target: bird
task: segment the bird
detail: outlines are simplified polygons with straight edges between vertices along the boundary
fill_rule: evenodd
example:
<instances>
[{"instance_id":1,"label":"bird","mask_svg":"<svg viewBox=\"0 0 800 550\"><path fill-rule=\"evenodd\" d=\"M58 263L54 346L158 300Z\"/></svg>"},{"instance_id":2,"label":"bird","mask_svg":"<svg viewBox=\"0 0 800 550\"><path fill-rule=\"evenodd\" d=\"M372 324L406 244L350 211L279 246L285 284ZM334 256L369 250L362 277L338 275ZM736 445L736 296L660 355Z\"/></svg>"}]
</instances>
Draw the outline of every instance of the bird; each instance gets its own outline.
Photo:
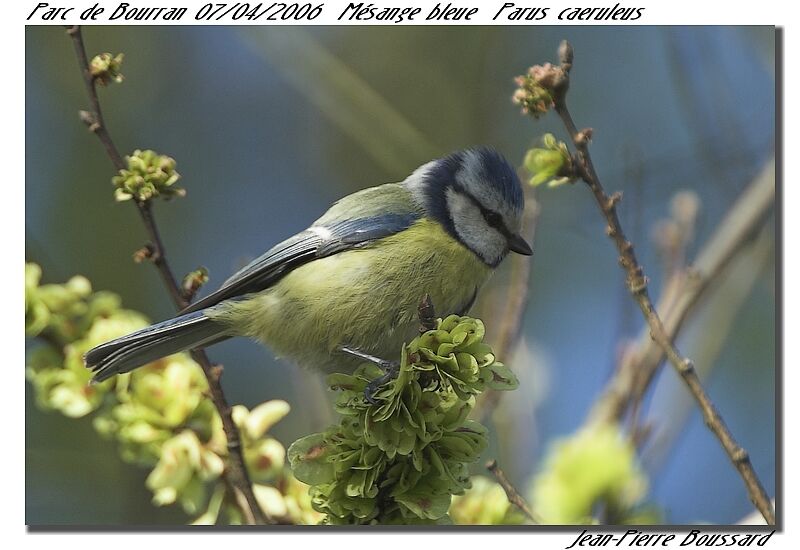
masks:
<instances>
[{"instance_id":1,"label":"bird","mask_svg":"<svg viewBox=\"0 0 800 550\"><path fill-rule=\"evenodd\" d=\"M250 337L266 345L273 353L300 365L327 372L350 373L367 359L387 369L399 358L402 346L419 334L418 306L423 295L428 295L438 314L466 314L474 303L479 290L510 251L529 256L533 250L520 234L525 198L516 171L502 155L492 148L482 146L461 150L423 164L402 181L363 189L340 199L306 229L276 245L228 278L220 287L169 319L94 347L83 356L95 384L180 351L207 347L236 336Z\"/></svg>"}]
</instances>

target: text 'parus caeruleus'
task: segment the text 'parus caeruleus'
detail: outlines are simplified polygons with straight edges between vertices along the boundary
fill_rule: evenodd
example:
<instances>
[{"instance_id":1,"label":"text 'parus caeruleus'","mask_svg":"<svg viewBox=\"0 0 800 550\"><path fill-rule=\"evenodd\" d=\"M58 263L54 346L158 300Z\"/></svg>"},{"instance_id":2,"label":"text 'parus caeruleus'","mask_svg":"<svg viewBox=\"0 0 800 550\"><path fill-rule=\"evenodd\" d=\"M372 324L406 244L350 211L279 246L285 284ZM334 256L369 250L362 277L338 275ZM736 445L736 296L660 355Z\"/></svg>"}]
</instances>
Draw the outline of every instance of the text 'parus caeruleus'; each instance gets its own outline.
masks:
<instances>
[{"instance_id":1,"label":"text 'parus caeruleus'","mask_svg":"<svg viewBox=\"0 0 800 550\"><path fill-rule=\"evenodd\" d=\"M173 318L95 347L85 355L86 366L94 372L94 381L101 381L176 352L203 347L237 336L251 337L266 344L273 352L303 365L329 371L350 372L359 362L359 358L341 352L342 348L386 359L397 359L402 346L418 334L418 304L427 292L439 315L467 312L484 282L509 251L530 255L533 251L519 234L524 203L522 188L514 169L500 154L485 147L461 151L421 166L403 181L365 189L339 200L309 228L278 244L226 280L221 288L186 308Z\"/></svg>"}]
</instances>

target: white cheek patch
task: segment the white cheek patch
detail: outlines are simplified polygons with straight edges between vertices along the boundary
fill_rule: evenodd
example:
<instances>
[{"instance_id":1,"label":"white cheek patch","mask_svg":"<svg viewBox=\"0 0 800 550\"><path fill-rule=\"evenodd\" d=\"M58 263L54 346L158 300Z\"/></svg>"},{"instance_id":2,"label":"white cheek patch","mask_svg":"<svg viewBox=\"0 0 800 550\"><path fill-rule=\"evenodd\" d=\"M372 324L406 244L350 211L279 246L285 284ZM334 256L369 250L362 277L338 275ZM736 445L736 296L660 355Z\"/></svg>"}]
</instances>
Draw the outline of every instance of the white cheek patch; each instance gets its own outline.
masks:
<instances>
[{"instance_id":1,"label":"white cheek patch","mask_svg":"<svg viewBox=\"0 0 800 550\"><path fill-rule=\"evenodd\" d=\"M488 264L494 265L500 261L505 254L507 245L505 237L496 229L488 225L479 208L473 203L471 199L457 192L449 187L446 194L447 205L457 234L462 241Z\"/></svg>"}]
</instances>

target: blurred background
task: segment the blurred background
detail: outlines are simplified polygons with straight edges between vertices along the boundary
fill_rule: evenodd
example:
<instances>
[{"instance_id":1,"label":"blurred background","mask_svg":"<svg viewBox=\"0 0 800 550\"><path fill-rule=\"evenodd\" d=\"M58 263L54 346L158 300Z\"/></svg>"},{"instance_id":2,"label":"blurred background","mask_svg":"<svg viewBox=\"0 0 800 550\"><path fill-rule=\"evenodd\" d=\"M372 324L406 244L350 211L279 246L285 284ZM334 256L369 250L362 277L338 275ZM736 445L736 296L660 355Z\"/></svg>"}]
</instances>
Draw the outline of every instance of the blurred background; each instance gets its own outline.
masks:
<instances>
[{"instance_id":1,"label":"blurred background","mask_svg":"<svg viewBox=\"0 0 800 550\"><path fill-rule=\"evenodd\" d=\"M534 122L510 102L514 78L535 63L554 60L559 40L569 38L576 52L569 103L578 127L594 127L593 158L607 188L625 192L620 215L657 294L665 275L653 236L657 221L668 216L673 195L691 189L702 202L688 256L693 257L737 197L770 158L775 144L775 30L770 27L296 27L138 27L85 27L87 52L125 52L124 84L99 91L108 126L122 152L148 147L176 158L188 197L154 206L173 268L181 275L203 264L211 273L208 291L269 246L304 228L339 197L374 184L401 180L421 163L466 146L488 143L520 166L525 152L548 130L565 137L555 114ZM493 441L484 458L496 457L516 486L526 488L549 442L579 428L616 364L622 343L635 337L643 327L590 194L581 185L538 192L541 207L521 343L513 358L505 358L521 379L520 389L505 396L489 424ZM26 256L43 267L43 282L63 282L76 273L85 275L95 287L120 293L124 305L159 321L173 310L155 269L130 259L146 238L134 207L113 202L112 167L99 143L76 118L87 101L71 44L59 26L26 28ZM775 492L776 460L775 399L776 335L774 230L768 230L760 254L740 261L704 301L677 343L704 371L708 390L772 496ZM89 419L75 420L38 410L26 383L26 519L28 524L175 524L187 521L179 507L152 507L143 469L121 462L114 444L97 436ZM666 368L657 379L642 412L655 432L641 457L650 479L649 501L663 508L667 523L736 522L752 510L740 479L673 372ZM212 347L210 358L225 365L224 387L229 401L251 406L276 397L289 401L293 411L271 431L285 444L329 425L331 412L320 377L274 359L268 351L243 339ZM492 297L501 296L510 266L503 266L477 309L491 331L500 324Z\"/></svg>"}]
</instances>

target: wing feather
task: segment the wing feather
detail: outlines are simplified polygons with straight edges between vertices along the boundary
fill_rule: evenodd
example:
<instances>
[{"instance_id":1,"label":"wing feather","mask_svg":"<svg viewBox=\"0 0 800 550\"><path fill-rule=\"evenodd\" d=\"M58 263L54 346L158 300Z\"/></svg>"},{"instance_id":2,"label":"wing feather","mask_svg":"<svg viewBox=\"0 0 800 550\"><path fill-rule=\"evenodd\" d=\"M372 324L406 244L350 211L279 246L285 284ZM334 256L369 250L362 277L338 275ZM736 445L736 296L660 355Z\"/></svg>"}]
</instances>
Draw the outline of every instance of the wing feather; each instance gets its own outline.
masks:
<instances>
[{"instance_id":1,"label":"wing feather","mask_svg":"<svg viewBox=\"0 0 800 550\"><path fill-rule=\"evenodd\" d=\"M392 213L314 226L280 243L261 256L255 259L224 282L221 288L184 309L181 313L189 313L210 307L223 301L266 289L287 273L298 266L318 258L329 256L343 251L365 246L370 243L397 233L406 229L419 219L419 214L415 212L408 213Z\"/></svg>"}]
</instances>

